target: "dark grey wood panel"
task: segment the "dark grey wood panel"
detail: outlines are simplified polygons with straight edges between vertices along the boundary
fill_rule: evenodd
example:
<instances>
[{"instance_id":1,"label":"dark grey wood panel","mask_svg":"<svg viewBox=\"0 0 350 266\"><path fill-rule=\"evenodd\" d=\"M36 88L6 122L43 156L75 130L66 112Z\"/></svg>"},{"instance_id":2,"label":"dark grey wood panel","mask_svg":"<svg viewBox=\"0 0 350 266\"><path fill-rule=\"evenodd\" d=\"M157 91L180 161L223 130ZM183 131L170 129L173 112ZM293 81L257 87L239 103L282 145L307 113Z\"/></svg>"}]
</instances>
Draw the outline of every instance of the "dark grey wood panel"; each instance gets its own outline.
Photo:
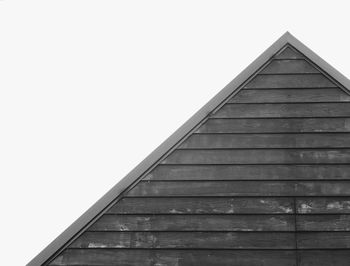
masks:
<instances>
[{"instance_id":1,"label":"dark grey wood panel","mask_svg":"<svg viewBox=\"0 0 350 266\"><path fill-rule=\"evenodd\" d=\"M91 231L293 231L295 227L293 215L104 215L94 224L88 229Z\"/></svg>"},{"instance_id":2,"label":"dark grey wood panel","mask_svg":"<svg viewBox=\"0 0 350 266\"><path fill-rule=\"evenodd\" d=\"M300 231L350 231L350 215L309 215L304 214L304 215L296 215L297 221L297 230Z\"/></svg>"},{"instance_id":3,"label":"dark grey wood panel","mask_svg":"<svg viewBox=\"0 0 350 266\"><path fill-rule=\"evenodd\" d=\"M179 180L286 180L290 179L297 180L316 179L314 180L331 179L350 179L350 165L158 165L153 171L144 178L144 180L174 180L172 181Z\"/></svg>"},{"instance_id":4,"label":"dark grey wood panel","mask_svg":"<svg viewBox=\"0 0 350 266\"><path fill-rule=\"evenodd\" d=\"M295 164L300 164L326 163L330 164L339 163L350 163L350 149L342 149L338 150L334 149L316 150L302 149L292 150L294 149L281 150L283 149L259 150L253 150L177 150L162 161L162 164L286 164L290 163Z\"/></svg>"},{"instance_id":5,"label":"dark grey wood panel","mask_svg":"<svg viewBox=\"0 0 350 266\"><path fill-rule=\"evenodd\" d=\"M185 149L216 149L239 148L334 148L338 147L343 148L350 147L350 133L341 133L305 134L300 133L296 134L223 134L193 134L178 148Z\"/></svg>"},{"instance_id":6,"label":"dark grey wood panel","mask_svg":"<svg viewBox=\"0 0 350 266\"><path fill-rule=\"evenodd\" d=\"M298 132L350 132L350 118L301 118L291 119L276 118L272 119L210 119L195 132L200 133L276 133L291 132L289 133Z\"/></svg>"},{"instance_id":7,"label":"dark grey wood panel","mask_svg":"<svg viewBox=\"0 0 350 266\"><path fill-rule=\"evenodd\" d=\"M291 249L295 248L295 235L293 232L289 233L284 233L270 232L266 233L262 232L257 233L251 232L86 232L69 246L72 248L116 248L161 249L250 249Z\"/></svg>"},{"instance_id":8,"label":"dark grey wood panel","mask_svg":"<svg viewBox=\"0 0 350 266\"><path fill-rule=\"evenodd\" d=\"M293 103L284 104L278 103L274 104L270 103L264 104L226 104L211 117L216 118L272 118L276 117L280 118L287 117L350 117L350 103L311 103L307 104Z\"/></svg>"},{"instance_id":9,"label":"dark grey wood panel","mask_svg":"<svg viewBox=\"0 0 350 266\"><path fill-rule=\"evenodd\" d=\"M350 102L350 95L347 94L340 89L336 88L328 88L326 89L249 89L251 90L243 89L228 102L230 103L271 103L286 102L290 103L307 102Z\"/></svg>"},{"instance_id":10,"label":"dark grey wood panel","mask_svg":"<svg viewBox=\"0 0 350 266\"><path fill-rule=\"evenodd\" d=\"M286 74L295 73L295 74L300 73L304 74L307 73L320 73L318 70L305 60L291 60L285 59L287 60L272 60L272 62L265 67L259 74L281 74L288 73Z\"/></svg>"},{"instance_id":11,"label":"dark grey wood panel","mask_svg":"<svg viewBox=\"0 0 350 266\"><path fill-rule=\"evenodd\" d=\"M295 193L295 183L292 181L285 181L281 182L277 181L225 181L221 182L213 181L207 181L167 182L160 182L141 182L126 195L129 196L293 196Z\"/></svg>"},{"instance_id":12,"label":"dark grey wood panel","mask_svg":"<svg viewBox=\"0 0 350 266\"><path fill-rule=\"evenodd\" d=\"M289 47L286 48L276 55L273 57L276 59L305 59L305 56L304 56L300 53Z\"/></svg>"},{"instance_id":13,"label":"dark grey wood panel","mask_svg":"<svg viewBox=\"0 0 350 266\"><path fill-rule=\"evenodd\" d=\"M71 266L75 265L94 266L114 266L118 265L129 266L186 266L200 265L205 266L290 266L295 266L295 251L260 251L256 250L248 251L242 251L218 250L214 251L208 250L119 250L89 249L68 249L56 258L50 265L55 266Z\"/></svg>"},{"instance_id":14,"label":"dark grey wood panel","mask_svg":"<svg viewBox=\"0 0 350 266\"><path fill-rule=\"evenodd\" d=\"M350 196L350 181L310 181L308 182L296 182L296 188L295 186L296 194L296 195L303 196Z\"/></svg>"},{"instance_id":15,"label":"dark grey wood panel","mask_svg":"<svg viewBox=\"0 0 350 266\"><path fill-rule=\"evenodd\" d=\"M343 249L350 248L350 233L344 232L297 232L297 245L299 249Z\"/></svg>"},{"instance_id":16,"label":"dark grey wood panel","mask_svg":"<svg viewBox=\"0 0 350 266\"><path fill-rule=\"evenodd\" d=\"M322 74L296 74L292 75L282 74L277 75L258 75L249 82L244 88L250 89L265 88L318 88L337 87L336 85Z\"/></svg>"},{"instance_id":17,"label":"dark grey wood panel","mask_svg":"<svg viewBox=\"0 0 350 266\"><path fill-rule=\"evenodd\" d=\"M141 182L126 195L131 196L208 196L303 196L350 196L350 181L329 181L307 182L285 181L202 181L168 182L156 181L158 182Z\"/></svg>"},{"instance_id":18,"label":"dark grey wood panel","mask_svg":"<svg viewBox=\"0 0 350 266\"><path fill-rule=\"evenodd\" d=\"M154 198L124 198L113 206L107 213L122 214L193 214L284 214L293 213L294 203L292 198L209 198L163 198L160 200L156 197Z\"/></svg>"},{"instance_id":19,"label":"dark grey wood panel","mask_svg":"<svg viewBox=\"0 0 350 266\"><path fill-rule=\"evenodd\" d=\"M298 213L306 214L310 213L311 214L326 214L330 213L343 214L350 214L350 197L347 197L343 198L313 198L297 199L296 202L297 209Z\"/></svg>"},{"instance_id":20,"label":"dark grey wood panel","mask_svg":"<svg viewBox=\"0 0 350 266\"><path fill-rule=\"evenodd\" d=\"M320 251L300 251L298 252L299 262L299 266L349 266L350 264L350 250L324 250Z\"/></svg>"}]
</instances>

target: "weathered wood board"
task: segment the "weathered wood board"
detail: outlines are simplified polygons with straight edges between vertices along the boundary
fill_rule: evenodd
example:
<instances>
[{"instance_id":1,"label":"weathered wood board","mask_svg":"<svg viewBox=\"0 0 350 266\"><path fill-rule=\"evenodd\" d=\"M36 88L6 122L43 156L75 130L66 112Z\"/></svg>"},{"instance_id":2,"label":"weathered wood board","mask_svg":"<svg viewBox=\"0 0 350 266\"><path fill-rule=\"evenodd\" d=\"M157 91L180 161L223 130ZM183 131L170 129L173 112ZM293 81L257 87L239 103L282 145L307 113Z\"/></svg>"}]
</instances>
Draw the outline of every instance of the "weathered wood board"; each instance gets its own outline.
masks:
<instances>
[{"instance_id":1,"label":"weathered wood board","mask_svg":"<svg viewBox=\"0 0 350 266\"><path fill-rule=\"evenodd\" d=\"M171 181L160 181L156 182L142 182L128 193L127 196L210 196L259 196L263 197L274 196L350 196L350 181L272 181L189 181L183 182Z\"/></svg>"},{"instance_id":2,"label":"weathered wood board","mask_svg":"<svg viewBox=\"0 0 350 266\"><path fill-rule=\"evenodd\" d=\"M317 103L328 102L350 102L350 95L346 94L345 92L338 88L325 88L321 90L313 88L307 89L300 89L258 89L242 90L234 97L228 103L291 103L309 103L313 102Z\"/></svg>"},{"instance_id":3,"label":"weathered wood board","mask_svg":"<svg viewBox=\"0 0 350 266\"><path fill-rule=\"evenodd\" d=\"M214 118L274 118L274 117L278 118L283 117L287 118L292 117L292 118L297 117L350 117L350 103L346 102L342 102L338 103L310 103L306 104L298 103L267 103L245 104L227 104L222 107L219 111L212 116Z\"/></svg>"},{"instance_id":4,"label":"weathered wood board","mask_svg":"<svg viewBox=\"0 0 350 266\"><path fill-rule=\"evenodd\" d=\"M295 221L292 215L236 215L179 215L177 214L169 215L112 215L108 214L103 216L94 224L88 229L92 231L227 231L231 232L240 231L293 231L295 228Z\"/></svg>"},{"instance_id":5,"label":"weathered wood board","mask_svg":"<svg viewBox=\"0 0 350 266\"><path fill-rule=\"evenodd\" d=\"M318 132L322 133L331 132L350 132L350 118L284 118L274 118L270 119L262 118L260 119L245 118L241 119L210 119L197 130L197 133L239 133L243 134L248 133L296 133L301 132L307 133L311 132L315 133Z\"/></svg>"},{"instance_id":6,"label":"weathered wood board","mask_svg":"<svg viewBox=\"0 0 350 266\"><path fill-rule=\"evenodd\" d=\"M221 265L226 266L295 266L295 251L247 251L217 250L149 250L127 249L121 250L99 249L68 249L54 260L51 265L54 266L79 265L110 266L114 265L133 266L153 266L157 265L176 266L188 266L192 265L213 266Z\"/></svg>"},{"instance_id":7,"label":"weathered wood board","mask_svg":"<svg viewBox=\"0 0 350 266\"><path fill-rule=\"evenodd\" d=\"M132 198L124 198L110 209L107 213L116 214L287 214L294 213L294 202L292 198L268 198L264 197L254 198L250 197L246 198L239 198L233 197L229 198L225 197L179 197L174 198L172 197L162 198L161 200L157 197L140 198L138 197ZM350 212L350 203L349 205L349 214Z\"/></svg>"},{"instance_id":8,"label":"weathered wood board","mask_svg":"<svg viewBox=\"0 0 350 266\"><path fill-rule=\"evenodd\" d=\"M317 133L311 134L300 133L296 134L290 133L288 134L224 134L226 135L218 134L194 134L179 147L181 149L241 149L248 148L246 149L273 148L350 148L350 133L327 133L321 134Z\"/></svg>"},{"instance_id":9,"label":"weathered wood board","mask_svg":"<svg viewBox=\"0 0 350 266\"><path fill-rule=\"evenodd\" d=\"M116 248L114 249L125 248L152 249L233 249L291 249L295 248L295 234L292 232L266 232L249 232L251 233L243 232L86 232L71 245L70 248ZM333 237L333 242L341 245L347 240L343 237ZM309 245L309 238L304 237L300 239L302 245ZM322 239L322 236L317 235L317 239Z\"/></svg>"},{"instance_id":10,"label":"weathered wood board","mask_svg":"<svg viewBox=\"0 0 350 266\"><path fill-rule=\"evenodd\" d=\"M305 60L291 60L286 59L282 60L274 60L265 68L259 73L262 74L287 74L291 73L298 74L296 73L305 74L316 73L320 73L320 71L318 70Z\"/></svg>"},{"instance_id":11,"label":"weathered wood board","mask_svg":"<svg viewBox=\"0 0 350 266\"><path fill-rule=\"evenodd\" d=\"M350 163L350 149L266 149L262 150L258 149L240 150L235 149L229 150L212 150L177 150L168 157L162 161L162 164L346 164Z\"/></svg>"},{"instance_id":12,"label":"weathered wood board","mask_svg":"<svg viewBox=\"0 0 350 266\"><path fill-rule=\"evenodd\" d=\"M315 164L311 165L160 165L145 177L144 180L164 181L199 180L282 180L338 180L336 179L350 180L350 165L345 164L341 165L330 165Z\"/></svg>"},{"instance_id":13,"label":"weathered wood board","mask_svg":"<svg viewBox=\"0 0 350 266\"><path fill-rule=\"evenodd\" d=\"M244 88L248 89L265 88L320 88L337 87L333 82L328 79L322 74L283 74L279 75L257 75L251 82L247 84Z\"/></svg>"}]
</instances>

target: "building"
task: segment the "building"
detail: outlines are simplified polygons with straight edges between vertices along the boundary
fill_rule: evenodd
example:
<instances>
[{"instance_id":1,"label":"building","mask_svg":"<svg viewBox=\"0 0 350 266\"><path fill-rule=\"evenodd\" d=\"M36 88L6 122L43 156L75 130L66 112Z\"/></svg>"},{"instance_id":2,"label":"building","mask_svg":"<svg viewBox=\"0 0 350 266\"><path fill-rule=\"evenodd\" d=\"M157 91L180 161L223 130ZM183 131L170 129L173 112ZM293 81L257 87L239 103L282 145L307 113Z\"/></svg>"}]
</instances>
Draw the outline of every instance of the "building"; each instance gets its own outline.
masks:
<instances>
[{"instance_id":1,"label":"building","mask_svg":"<svg viewBox=\"0 0 350 266\"><path fill-rule=\"evenodd\" d=\"M167 140L35 258L27 266L93 266L129 265L162 266L218 265L231 266L350 266L350 81L334 69L290 34L286 33Z\"/></svg>"}]
</instances>

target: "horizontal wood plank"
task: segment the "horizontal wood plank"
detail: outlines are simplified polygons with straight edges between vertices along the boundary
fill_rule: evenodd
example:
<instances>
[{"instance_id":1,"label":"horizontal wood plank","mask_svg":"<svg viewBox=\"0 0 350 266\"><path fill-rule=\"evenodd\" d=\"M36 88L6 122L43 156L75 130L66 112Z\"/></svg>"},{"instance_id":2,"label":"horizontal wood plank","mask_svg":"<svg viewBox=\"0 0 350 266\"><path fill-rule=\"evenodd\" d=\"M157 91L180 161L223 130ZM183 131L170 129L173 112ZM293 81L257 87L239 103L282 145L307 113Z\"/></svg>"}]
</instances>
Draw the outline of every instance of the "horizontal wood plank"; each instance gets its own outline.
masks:
<instances>
[{"instance_id":1,"label":"horizontal wood plank","mask_svg":"<svg viewBox=\"0 0 350 266\"><path fill-rule=\"evenodd\" d=\"M243 89L228 102L230 103L292 103L325 102L350 102L350 95L337 88L328 88L326 89L249 89L251 90Z\"/></svg>"},{"instance_id":2,"label":"horizontal wood plank","mask_svg":"<svg viewBox=\"0 0 350 266\"><path fill-rule=\"evenodd\" d=\"M258 75L249 82L244 88L250 89L265 88L320 88L337 87L336 85L322 74L297 74L293 75Z\"/></svg>"},{"instance_id":3,"label":"horizontal wood plank","mask_svg":"<svg viewBox=\"0 0 350 266\"><path fill-rule=\"evenodd\" d=\"M148 196L152 197L157 196L350 196L350 181L319 181L315 182L279 181L199 181L173 182L166 182L158 181L156 182L141 182L128 193L127 196Z\"/></svg>"},{"instance_id":4,"label":"horizontal wood plank","mask_svg":"<svg viewBox=\"0 0 350 266\"><path fill-rule=\"evenodd\" d=\"M50 265L53 266L71 266L75 265L94 266L113 266L117 265L130 266L179 266L199 265L204 266L269 266L295 266L295 251L261 251L255 250L251 251L199 250L114 250L92 249L68 249L56 258Z\"/></svg>"},{"instance_id":5,"label":"horizontal wood plank","mask_svg":"<svg viewBox=\"0 0 350 266\"><path fill-rule=\"evenodd\" d=\"M195 133L276 133L291 132L289 133L298 132L350 132L350 118L305 118L287 119L276 118L272 119L210 119L199 128Z\"/></svg>"},{"instance_id":6,"label":"horizontal wood plank","mask_svg":"<svg viewBox=\"0 0 350 266\"><path fill-rule=\"evenodd\" d=\"M297 215L297 230L300 231L350 231L350 215Z\"/></svg>"},{"instance_id":7,"label":"horizontal wood plank","mask_svg":"<svg viewBox=\"0 0 350 266\"><path fill-rule=\"evenodd\" d=\"M323 250L319 251L298 251L299 264L297 265L302 266L346 266L350 265L350 250Z\"/></svg>"},{"instance_id":8,"label":"horizontal wood plank","mask_svg":"<svg viewBox=\"0 0 350 266\"><path fill-rule=\"evenodd\" d=\"M241 232L86 232L71 244L69 248L113 248L161 249L249 249L291 249L295 248L295 236L293 232L289 233L283 233L271 232L267 233Z\"/></svg>"},{"instance_id":9,"label":"horizontal wood plank","mask_svg":"<svg viewBox=\"0 0 350 266\"><path fill-rule=\"evenodd\" d=\"M302 73L300 74L315 73L320 73L319 70L318 70L305 60L290 60L287 59L283 60L273 60L258 74L289 74L293 73L295 74Z\"/></svg>"},{"instance_id":10,"label":"horizontal wood plank","mask_svg":"<svg viewBox=\"0 0 350 266\"><path fill-rule=\"evenodd\" d=\"M135 213L140 214L284 214L293 213L294 204L292 198L208 198L194 198L164 198L160 200L157 198L124 198L113 206L107 213L120 214L131 214Z\"/></svg>"},{"instance_id":11,"label":"horizontal wood plank","mask_svg":"<svg viewBox=\"0 0 350 266\"><path fill-rule=\"evenodd\" d=\"M347 197L343 198L313 198L297 199L296 202L297 209L298 213L307 214L343 214L350 214L350 197Z\"/></svg>"},{"instance_id":12,"label":"horizontal wood plank","mask_svg":"<svg viewBox=\"0 0 350 266\"><path fill-rule=\"evenodd\" d=\"M330 164L339 163L350 163L350 149L342 149L338 150L334 149L316 150L301 149L293 150L289 149L285 150L275 149L277 150L262 150L254 149L252 150L176 150L170 155L162 161L162 164L286 164L290 163L295 164L319 164L326 163Z\"/></svg>"},{"instance_id":13,"label":"horizontal wood plank","mask_svg":"<svg viewBox=\"0 0 350 266\"><path fill-rule=\"evenodd\" d=\"M222 108L212 115L213 118L269 118L280 117L278 118L289 117L350 117L350 103L310 103L306 104L296 103L291 103L287 104L279 103L274 104L270 103L263 104L225 104Z\"/></svg>"},{"instance_id":14,"label":"horizontal wood plank","mask_svg":"<svg viewBox=\"0 0 350 266\"><path fill-rule=\"evenodd\" d=\"M181 149L217 149L240 148L334 148L338 147L343 148L350 147L350 133L335 133L313 134L305 134L299 133L297 134L223 134L193 134L178 147Z\"/></svg>"},{"instance_id":15,"label":"horizontal wood plank","mask_svg":"<svg viewBox=\"0 0 350 266\"><path fill-rule=\"evenodd\" d=\"M129 196L293 196L295 193L295 183L286 181L282 182L274 181L226 181L221 182L209 181L203 181L195 182L197 181L177 182L163 182L141 182L126 195Z\"/></svg>"},{"instance_id":16,"label":"horizontal wood plank","mask_svg":"<svg viewBox=\"0 0 350 266\"><path fill-rule=\"evenodd\" d=\"M294 231L294 217L291 215L103 215L98 221L89 228L90 231L233 231Z\"/></svg>"},{"instance_id":17,"label":"horizontal wood plank","mask_svg":"<svg viewBox=\"0 0 350 266\"><path fill-rule=\"evenodd\" d=\"M295 185L295 192L297 196L350 196L350 181L316 181L318 182L312 181L308 181L310 182L296 182Z\"/></svg>"},{"instance_id":18,"label":"horizontal wood plank","mask_svg":"<svg viewBox=\"0 0 350 266\"><path fill-rule=\"evenodd\" d=\"M343 249L350 248L350 232L297 232L297 245L299 249Z\"/></svg>"},{"instance_id":19,"label":"horizontal wood plank","mask_svg":"<svg viewBox=\"0 0 350 266\"><path fill-rule=\"evenodd\" d=\"M153 180L164 181L168 180L172 181L189 180L291 180L318 180L329 179L333 180L340 179L350 179L350 165L158 165L155 169L146 176L143 180Z\"/></svg>"}]
</instances>

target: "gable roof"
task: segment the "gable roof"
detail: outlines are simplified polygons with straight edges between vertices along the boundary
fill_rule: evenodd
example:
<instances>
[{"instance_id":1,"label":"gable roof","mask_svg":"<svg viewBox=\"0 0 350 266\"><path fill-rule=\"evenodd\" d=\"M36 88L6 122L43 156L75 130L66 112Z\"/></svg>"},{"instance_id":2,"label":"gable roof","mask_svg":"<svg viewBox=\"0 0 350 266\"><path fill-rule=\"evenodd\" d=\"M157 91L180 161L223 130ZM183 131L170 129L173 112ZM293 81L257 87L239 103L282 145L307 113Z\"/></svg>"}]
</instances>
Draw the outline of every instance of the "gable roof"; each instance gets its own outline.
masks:
<instances>
[{"instance_id":1,"label":"gable roof","mask_svg":"<svg viewBox=\"0 0 350 266\"><path fill-rule=\"evenodd\" d=\"M251 80L257 72L269 62L271 58L288 45L296 49L316 65L329 78L345 91L349 94L350 85L350 81L308 48L289 33L287 32L262 54L240 74L224 88L211 100L194 115L182 126L145 159L89 209L59 236L31 261L26 265L31 266L37 266L42 265L49 261L53 258L73 240L81 232L99 218L101 213L118 200L124 192L134 186L140 180L148 174L159 162L176 148L181 142L187 136L199 127L207 117L213 114L221 107L223 103L234 95Z\"/></svg>"}]
</instances>

